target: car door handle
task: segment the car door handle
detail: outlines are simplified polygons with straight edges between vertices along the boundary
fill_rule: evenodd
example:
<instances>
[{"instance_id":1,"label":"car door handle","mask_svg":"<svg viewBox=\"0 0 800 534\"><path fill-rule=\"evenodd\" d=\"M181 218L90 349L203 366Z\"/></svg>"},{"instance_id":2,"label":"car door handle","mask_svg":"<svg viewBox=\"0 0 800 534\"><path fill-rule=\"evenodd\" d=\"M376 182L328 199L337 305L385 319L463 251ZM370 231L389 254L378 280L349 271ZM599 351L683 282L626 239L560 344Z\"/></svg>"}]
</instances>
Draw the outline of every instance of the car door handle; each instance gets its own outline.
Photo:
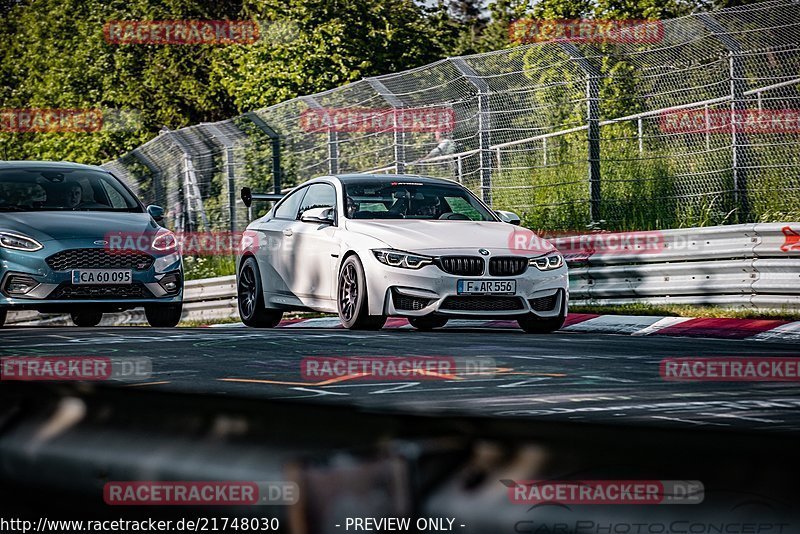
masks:
<instances>
[{"instance_id":1,"label":"car door handle","mask_svg":"<svg viewBox=\"0 0 800 534\"><path fill-rule=\"evenodd\" d=\"M282 230L283 235L287 237L291 237L293 235L293 231L291 229L287 228Z\"/></svg>"}]
</instances>

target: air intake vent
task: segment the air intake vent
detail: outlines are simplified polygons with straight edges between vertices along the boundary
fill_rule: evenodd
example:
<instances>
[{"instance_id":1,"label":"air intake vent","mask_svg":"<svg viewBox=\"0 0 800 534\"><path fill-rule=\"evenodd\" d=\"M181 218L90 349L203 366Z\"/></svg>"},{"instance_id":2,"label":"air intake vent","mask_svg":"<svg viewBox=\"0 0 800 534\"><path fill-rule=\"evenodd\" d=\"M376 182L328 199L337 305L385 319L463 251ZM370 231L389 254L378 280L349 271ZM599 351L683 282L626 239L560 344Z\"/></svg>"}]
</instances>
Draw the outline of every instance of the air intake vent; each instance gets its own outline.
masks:
<instances>
[{"instance_id":1,"label":"air intake vent","mask_svg":"<svg viewBox=\"0 0 800 534\"><path fill-rule=\"evenodd\" d=\"M446 298L442 304L441 309L445 310L464 311L512 311L524 309L523 303L519 297L479 296L451 296Z\"/></svg>"},{"instance_id":2,"label":"air intake vent","mask_svg":"<svg viewBox=\"0 0 800 534\"><path fill-rule=\"evenodd\" d=\"M431 301L431 299L410 296L401 294L395 291L393 293L393 299L394 305L397 310L412 311L417 311L422 309L429 305Z\"/></svg>"},{"instance_id":3,"label":"air intake vent","mask_svg":"<svg viewBox=\"0 0 800 534\"><path fill-rule=\"evenodd\" d=\"M557 301L558 293L556 293L550 296L532 299L529 301L532 309L535 311L540 312L552 311L556 305Z\"/></svg>"},{"instance_id":4,"label":"air intake vent","mask_svg":"<svg viewBox=\"0 0 800 534\"><path fill-rule=\"evenodd\" d=\"M118 300L133 299L146 299L153 298L153 294L141 284L135 283L130 285L97 285L75 286L68 284L63 284L54 290L48 298L55 300L98 299Z\"/></svg>"}]
</instances>

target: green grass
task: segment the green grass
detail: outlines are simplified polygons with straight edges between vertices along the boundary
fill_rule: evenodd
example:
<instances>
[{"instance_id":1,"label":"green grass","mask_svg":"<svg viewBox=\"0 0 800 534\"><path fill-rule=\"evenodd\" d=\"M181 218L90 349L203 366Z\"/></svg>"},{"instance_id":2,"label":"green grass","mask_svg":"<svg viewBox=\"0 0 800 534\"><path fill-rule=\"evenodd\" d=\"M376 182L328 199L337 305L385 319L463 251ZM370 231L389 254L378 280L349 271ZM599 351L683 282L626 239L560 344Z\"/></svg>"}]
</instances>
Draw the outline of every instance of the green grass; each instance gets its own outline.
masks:
<instances>
[{"instance_id":1,"label":"green grass","mask_svg":"<svg viewBox=\"0 0 800 534\"><path fill-rule=\"evenodd\" d=\"M226 276L235 274L235 258L231 256L184 256L185 280L194 280L222 276Z\"/></svg>"},{"instance_id":2,"label":"green grass","mask_svg":"<svg viewBox=\"0 0 800 534\"><path fill-rule=\"evenodd\" d=\"M748 166L742 173L749 202L749 213L744 213L733 192L734 186L728 135L713 135L707 150L704 136L690 135L673 138L658 137L659 131L646 131L643 151L639 153L635 124L617 124L602 127L600 178L599 229L620 231L699 227L744 222L783 222L797 219L800 214L800 195L796 194L797 178L786 170L787 166L800 165L800 150L794 147L749 146L748 151ZM523 225L529 228L551 230L584 230L590 222L587 147L584 131L549 140L546 160L541 144L524 145L525 150L504 153L499 170L493 173L493 203L496 208L514 211L523 215Z\"/></svg>"}]
</instances>

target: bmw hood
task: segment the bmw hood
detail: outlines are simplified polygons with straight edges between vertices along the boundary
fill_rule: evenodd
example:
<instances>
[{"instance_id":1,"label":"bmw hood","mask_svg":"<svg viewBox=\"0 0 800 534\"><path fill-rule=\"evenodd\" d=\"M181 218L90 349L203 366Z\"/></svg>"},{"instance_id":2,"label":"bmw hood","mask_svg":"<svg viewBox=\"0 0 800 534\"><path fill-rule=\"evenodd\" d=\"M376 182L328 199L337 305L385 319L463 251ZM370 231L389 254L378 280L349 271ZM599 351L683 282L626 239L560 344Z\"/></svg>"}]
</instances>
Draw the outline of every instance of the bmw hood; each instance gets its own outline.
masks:
<instances>
[{"instance_id":1,"label":"bmw hood","mask_svg":"<svg viewBox=\"0 0 800 534\"><path fill-rule=\"evenodd\" d=\"M0 213L0 231L7 231L29 236L41 242L53 240L78 239L102 239L111 234L130 234L137 235L156 232L158 227L148 213L103 212L91 211L67 211L63 212L20 212Z\"/></svg>"},{"instance_id":2,"label":"bmw hood","mask_svg":"<svg viewBox=\"0 0 800 534\"><path fill-rule=\"evenodd\" d=\"M523 251L527 254L538 255L554 250L553 245L526 229L500 222L453 221L437 220L401 220L347 220L346 227L348 231L363 234L379 240L394 249L406 251L434 254L438 251L459 250L484 248L496 252L509 251L518 253Z\"/></svg>"}]
</instances>

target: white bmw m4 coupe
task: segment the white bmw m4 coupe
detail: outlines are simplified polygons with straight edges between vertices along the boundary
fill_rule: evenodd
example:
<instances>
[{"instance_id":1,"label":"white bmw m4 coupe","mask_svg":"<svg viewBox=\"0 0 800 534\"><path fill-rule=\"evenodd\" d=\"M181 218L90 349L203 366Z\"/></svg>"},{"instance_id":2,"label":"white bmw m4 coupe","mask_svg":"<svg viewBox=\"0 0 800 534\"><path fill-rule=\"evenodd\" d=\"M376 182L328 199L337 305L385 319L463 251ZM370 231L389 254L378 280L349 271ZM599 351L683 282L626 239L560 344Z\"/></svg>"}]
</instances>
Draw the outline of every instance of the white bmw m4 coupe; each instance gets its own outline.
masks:
<instances>
[{"instance_id":1,"label":"white bmw m4 coupe","mask_svg":"<svg viewBox=\"0 0 800 534\"><path fill-rule=\"evenodd\" d=\"M380 329L389 317L407 317L412 326L423 331L444 326L449 319L515 319L526 333L549 333L562 327L568 307L568 275L564 259L549 243L533 252L515 247L512 239L520 219L512 213L493 211L467 189L449 180L411 175L374 175L350 174L315 178L291 190L265 216L250 223L244 235L237 264L238 307L244 324L254 327L275 327L286 310L307 310L338 314L343 326L350 329ZM246 187L241 195L248 207L253 199L274 200L274 196L253 194Z\"/></svg>"}]
</instances>

